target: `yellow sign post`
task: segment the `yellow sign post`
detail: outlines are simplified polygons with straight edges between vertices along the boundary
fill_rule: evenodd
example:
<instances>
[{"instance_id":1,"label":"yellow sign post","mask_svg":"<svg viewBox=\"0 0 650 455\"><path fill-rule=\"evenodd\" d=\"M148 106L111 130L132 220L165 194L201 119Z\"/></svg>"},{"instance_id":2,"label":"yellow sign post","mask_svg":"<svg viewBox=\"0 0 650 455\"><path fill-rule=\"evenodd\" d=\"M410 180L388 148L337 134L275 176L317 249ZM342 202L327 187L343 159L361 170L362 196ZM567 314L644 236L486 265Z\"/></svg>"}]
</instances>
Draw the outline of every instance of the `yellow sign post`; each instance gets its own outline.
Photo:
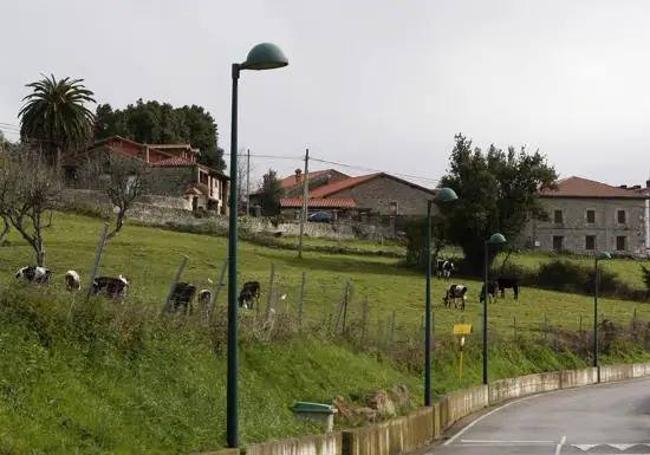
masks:
<instances>
[{"instance_id":1,"label":"yellow sign post","mask_svg":"<svg viewBox=\"0 0 650 455\"><path fill-rule=\"evenodd\" d=\"M455 324L453 327L453 334L459 337L459 348L460 352L459 367L459 379L462 380L463 368L463 351L466 339L466 336L472 333L472 324Z\"/></svg>"}]
</instances>

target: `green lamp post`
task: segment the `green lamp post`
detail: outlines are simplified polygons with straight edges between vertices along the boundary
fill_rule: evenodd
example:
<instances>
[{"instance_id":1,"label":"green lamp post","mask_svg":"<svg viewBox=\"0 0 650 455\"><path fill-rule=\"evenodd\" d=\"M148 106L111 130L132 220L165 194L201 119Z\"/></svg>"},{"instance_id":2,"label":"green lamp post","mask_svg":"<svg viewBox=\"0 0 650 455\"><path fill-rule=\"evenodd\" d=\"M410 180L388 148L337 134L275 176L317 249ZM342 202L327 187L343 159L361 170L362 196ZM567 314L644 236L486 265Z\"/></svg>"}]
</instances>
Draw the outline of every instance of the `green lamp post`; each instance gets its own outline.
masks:
<instances>
[{"instance_id":1,"label":"green lamp post","mask_svg":"<svg viewBox=\"0 0 650 455\"><path fill-rule=\"evenodd\" d=\"M279 47L271 43L263 43L255 46L251 49L243 63L232 63L232 100L231 123L230 164L229 224L228 247L228 329L227 352L227 445L233 449L239 446L238 423L238 358L237 285L237 218L238 212L237 199L237 148L238 133L237 129L238 113L238 81L241 70L267 70L288 66L288 60Z\"/></svg>"},{"instance_id":2,"label":"green lamp post","mask_svg":"<svg viewBox=\"0 0 650 455\"><path fill-rule=\"evenodd\" d=\"M424 376L424 400L425 406L431 406L432 402L431 391L431 343L432 321L431 298L431 282L432 272L431 249L431 217L432 203L447 203L455 201L458 197L454 190L450 188L444 187L437 190L435 198L427 201L427 224L426 247L427 262L426 273L425 300L425 353Z\"/></svg>"},{"instance_id":3,"label":"green lamp post","mask_svg":"<svg viewBox=\"0 0 650 455\"><path fill-rule=\"evenodd\" d=\"M483 322L482 326L483 334L482 358L483 364L483 384L488 385L488 305L487 305L489 298L488 290L489 270L489 251L491 246L496 247L508 243L504 235L500 233L493 233L484 243L484 290L483 313Z\"/></svg>"},{"instance_id":4,"label":"green lamp post","mask_svg":"<svg viewBox=\"0 0 650 455\"><path fill-rule=\"evenodd\" d=\"M608 252L601 252L595 256L594 267L594 312L593 335L593 367L595 367L597 372L597 382L600 383L599 354L598 331L598 299L600 275L599 268L599 261L611 259L611 254Z\"/></svg>"}]
</instances>

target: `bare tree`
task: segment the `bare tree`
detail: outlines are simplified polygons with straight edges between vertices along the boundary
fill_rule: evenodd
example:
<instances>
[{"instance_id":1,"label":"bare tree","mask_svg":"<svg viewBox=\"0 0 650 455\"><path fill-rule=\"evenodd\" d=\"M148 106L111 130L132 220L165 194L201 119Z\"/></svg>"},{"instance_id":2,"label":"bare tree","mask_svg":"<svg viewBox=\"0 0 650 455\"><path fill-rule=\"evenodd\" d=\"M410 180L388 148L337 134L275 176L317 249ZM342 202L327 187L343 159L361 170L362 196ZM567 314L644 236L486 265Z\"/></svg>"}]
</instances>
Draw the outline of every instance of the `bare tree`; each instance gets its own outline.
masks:
<instances>
[{"instance_id":1,"label":"bare tree","mask_svg":"<svg viewBox=\"0 0 650 455\"><path fill-rule=\"evenodd\" d=\"M135 202L144 194L148 172L148 168L146 163L138 159L105 155L88 160L81 176L85 181L87 186L102 191L109 199L114 208L115 220L113 228L107 235L107 240L115 237L123 228L127 214Z\"/></svg>"},{"instance_id":2,"label":"bare tree","mask_svg":"<svg viewBox=\"0 0 650 455\"><path fill-rule=\"evenodd\" d=\"M0 174L0 216L18 231L22 238L34 249L37 265L43 266L45 261L45 248L43 236L43 230L51 225L51 212L54 208L62 189L60 174L47 163L43 153L39 150L24 148L5 156ZM44 215L50 210L49 222L45 220Z\"/></svg>"}]
</instances>

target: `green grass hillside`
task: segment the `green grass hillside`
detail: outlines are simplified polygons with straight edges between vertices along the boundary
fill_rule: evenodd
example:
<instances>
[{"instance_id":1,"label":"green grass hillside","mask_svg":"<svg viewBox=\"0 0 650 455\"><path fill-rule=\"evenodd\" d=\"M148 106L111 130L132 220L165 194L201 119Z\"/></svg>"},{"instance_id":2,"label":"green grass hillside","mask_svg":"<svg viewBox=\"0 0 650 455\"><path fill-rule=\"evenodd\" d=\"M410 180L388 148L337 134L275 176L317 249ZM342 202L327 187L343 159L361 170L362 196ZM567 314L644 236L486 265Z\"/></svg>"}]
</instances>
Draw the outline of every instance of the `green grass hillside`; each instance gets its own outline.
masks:
<instances>
[{"instance_id":1,"label":"green grass hillside","mask_svg":"<svg viewBox=\"0 0 650 455\"><path fill-rule=\"evenodd\" d=\"M184 278L203 286L216 277L225 257L226 239L128 225L107 247L102 263L101 274L126 274L133 283L127 302L120 305L97 298L85 303L82 294L72 297L63 289L62 274L70 268L80 271L86 287L102 222L82 216L57 214L46 238L48 266L56 273L53 286L37 289L17 283L12 276L16 268L33 262L30 249L12 233L10 244L0 249L0 453L182 453L219 448L225 443L225 369L223 316L209 329L195 319L159 318L162 302L183 254L190 257ZM295 315L302 272L307 272L305 309L307 322L303 331L283 325L277 336L264 340L250 331L251 313L242 311L241 370L241 427L243 444L312 432L316 429L297 422L288 407L297 400L329 402L337 395L356 401L371 391L406 383L418 406L421 393L421 323L423 303L423 276L400 266L398 259L310 252L300 261L294 251L266 248L242 241L240 258L241 280L260 279L266 291L271 265L275 268L278 293L288 297L277 300L279 314ZM540 326L545 313L550 324L575 329L582 314L587 328L592 308L589 297L524 288L521 300L504 299L490 306L493 339L491 373L493 379L538 371L585 366L588 361L584 353L571 351L571 343L555 345L541 342ZM436 344L434 354L434 387L436 394L481 381L478 329L468 342L464 381L457 379L457 350L449 334L452 323L464 320L478 325L478 282L466 281L472 290L467 312L442 309L439 300L447 283L434 281ZM347 279L354 285L349 307L350 332L357 331L362 303L367 297L368 343L328 335L323 328L338 307ZM603 313L608 319L628 323L636 307L638 319L650 319L649 306L617 300L602 300ZM648 359L647 351L619 342L602 357L605 362ZM512 343L513 317L517 319L520 341ZM390 336L386 323L395 319ZM223 308L225 292L217 303Z\"/></svg>"},{"instance_id":2,"label":"green grass hillside","mask_svg":"<svg viewBox=\"0 0 650 455\"><path fill-rule=\"evenodd\" d=\"M268 248L241 241L239 282L252 279L262 281L263 294L268 287L271 264L275 266L277 291L288 295L282 304L290 308L295 306L299 295L301 275L304 270L307 274L305 313L312 321L321 321L334 312L342 297L346 280L350 280L354 288L350 312L360 311L360 303L367 297L370 322L385 321L396 311L397 325L420 326L422 319L424 282L421 273L402 267L399 259L368 256L341 255L310 252L300 261L294 251ZM208 278L216 280L226 255L227 243L225 238L176 232L128 225L124 231L110 243L106 249L100 273L116 275L123 272L133 283L132 298L161 306L183 254L190 258L183 278L206 287ZM510 333L515 316L521 330L538 330L546 319L549 325L567 328L578 328L581 316L584 324L591 320L593 308L591 297L529 288L524 288L518 302L509 297L490 306L490 321L495 331ZM57 285L62 287L62 274L71 267L82 273L82 279L86 279L91 268L101 227L100 220L81 216L56 214L53 227L46 232L47 265L58 274ZM468 310L464 313L442 308L442 298L448 283L434 279L432 292L435 308L435 323L437 333L449 333L453 324L462 320L478 324L480 313L478 299L481 283L471 280L461 279L470 288ZM16 268L33 262L31 249L16 236L12 234L10 246L0 248L0 269L6 272L0 276L0 283L10 281ZM639 318L650 320L650 305L611 299L601 299L600 310L603 317L622 323L628 322L636 309ZM223 304L225 292L219 298Z\"/></svg>"}]
</instances>

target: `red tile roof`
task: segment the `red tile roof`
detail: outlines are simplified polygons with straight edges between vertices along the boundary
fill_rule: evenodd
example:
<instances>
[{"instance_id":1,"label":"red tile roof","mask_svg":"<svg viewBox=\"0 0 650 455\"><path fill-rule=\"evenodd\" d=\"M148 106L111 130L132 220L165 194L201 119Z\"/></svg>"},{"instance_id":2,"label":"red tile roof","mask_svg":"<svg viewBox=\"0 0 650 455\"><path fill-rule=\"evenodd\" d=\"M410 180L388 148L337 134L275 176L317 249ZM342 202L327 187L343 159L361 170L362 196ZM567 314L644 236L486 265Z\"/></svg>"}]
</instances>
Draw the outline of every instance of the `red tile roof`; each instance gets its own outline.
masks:
<instances>
[{"instance_id":1,"label":"red tile roof","mask_svg":"<svg viewBox=\"0 0 650 455\"><path fill-rule=\"evenodd\" d=\"M155 167L165 167L186 166L193 166L197 164L188 159L180 157L172 157L150 164Z\"/></svg>"},{"instance_id":2,"label":"red tile roof","mask_svg":"<svg viewBox=\"0 0 650 455\"><path fill-rule=\"evenodd\" d=\"M317 208L356 208L357 206L355 200L350 198L331 198L327 199L307 199L308 207ZM303 198L280 198L280 206L283 208L301 208L303 203Z\"/></svg>"},{"instance_id":3,"label":"red tile roof","mask_svg":"<svg viewBox=\"0 0 650 455\"><path fill-rule=\"evenodd\" d=\"M285 189L292 187L300 183L296 179L296 175L294 174L279 180L279 182L281 187ZM313 171L308 173L308 179L312 179L332 171L332 169L328 169L326 170ZM302 178L302 173L301 176Z\"/></svg>"},{"instance_id":4,"label":"red tile roof","mask_svg":"<svg viewBox=\"0 0 650 455\"><path fill-rule=\"evenodd\" d=\"M321 198L326 197L344 190L348 189L372 179L383 174L381 173L376 173L363 176L353 177L343 180L338 181L316 188L310 192L310 197L315 198Z\"/></svg>"},{"instance_id":5,"label":"red tile roof","mask_svg":"<svg viewBox=\"0 0 650 455\"><path fill-rule=\"evenodd\" d=\"M558 180L556 189L545 189L539 193L543 197L585 198L624 198L641 199L645 197L638 192L628 189L621 188L595 181L575 176Z\"/></svg>"}]
</instances>

